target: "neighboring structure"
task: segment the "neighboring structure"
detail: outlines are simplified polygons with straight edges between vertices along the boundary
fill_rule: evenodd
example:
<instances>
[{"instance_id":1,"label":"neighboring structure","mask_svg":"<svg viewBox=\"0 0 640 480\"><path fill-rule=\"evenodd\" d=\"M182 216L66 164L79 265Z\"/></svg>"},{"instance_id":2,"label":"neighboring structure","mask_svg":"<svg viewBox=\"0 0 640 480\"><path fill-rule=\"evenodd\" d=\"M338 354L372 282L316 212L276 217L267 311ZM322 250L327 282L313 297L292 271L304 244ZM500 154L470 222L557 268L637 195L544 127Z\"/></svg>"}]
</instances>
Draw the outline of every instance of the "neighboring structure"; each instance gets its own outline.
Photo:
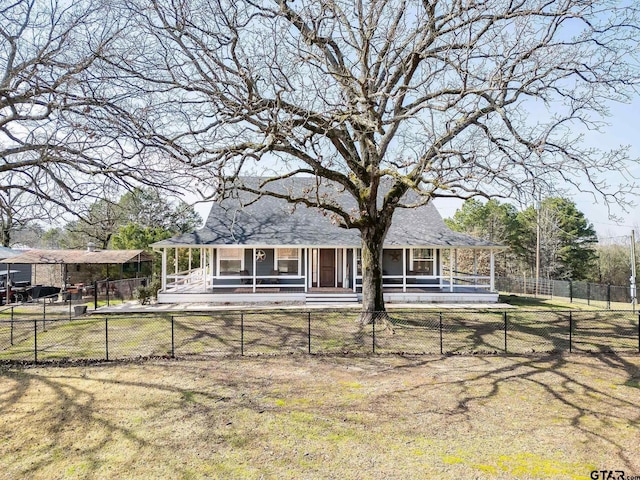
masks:
<instances>
[{"instance_id":1,"label":"neighboring structure","mask_svg":"<svg viewBox=\"0 0 640 480\"><path fill-rule=\"evenodd\" d=\"M17 298L22 298L22 296L31 283L31 265L25 264L13 263L13 259L23 253L19 250L15 250L5 247L0 247L0 305L6 304L10 303Z\"/></svg>"},{"instance_id":2,"label":"neighboring structure","mask_svg":"<svg viewBox=\"0 0 640 480\"><path fill-rule=\"evenodd\" d=\"M12 249L5 247L0 247L0 288L3 288L6 284L8 277L13 284L23 284L31 281L31 265L27 264L17 264L11 260L22 253L22 251Z\"/></svg>"},{"instance_id":3,"label":"neighboring structure","mask_svg":"<svg viewBox=\"0 0 640 480\"><path fill-rule=\"evenodd\" d=\"M29 250L17 256L11 258L11 263L29 264L33 266L32 279L32 285L47 285L63 288L69 284L90 284L94 281L108 278L115 279L150 276L153 255L143 250L96 250L91 247L86 250Z\"/></svg>"},{"instance_id":4,"label":"neighboring structure","mask_svg":"<svg viewBox=\"0 0 640 480\"><path fill-rule=\"evenodd\" d=\"M162 287L157 300L162 303L199 302L233 303L244 302L272 302L357 301L361 300L362 282L360 264L361 241L358 231L339 228L332 221L330 216L314 208L291 204L271 196L259 196L239 191L236 196L213 205L206 224L202 229L155 243L153 247L162 252ZM396 210L391 228L386 238L383 259L385 301L390 302L494 302L498 299L494 287L494 254L501 246L449 230L433 205L429 204L412 209L402 208ZM456 266L457 249L488 252L489 265L475 264L474 272L458 272ZM281 180L276 188L301 195L312 191L315 186L315 177ZM349 195L326 186L321 192L340 204L348 206L354 203Z\"/></svg>"}]
</instances>

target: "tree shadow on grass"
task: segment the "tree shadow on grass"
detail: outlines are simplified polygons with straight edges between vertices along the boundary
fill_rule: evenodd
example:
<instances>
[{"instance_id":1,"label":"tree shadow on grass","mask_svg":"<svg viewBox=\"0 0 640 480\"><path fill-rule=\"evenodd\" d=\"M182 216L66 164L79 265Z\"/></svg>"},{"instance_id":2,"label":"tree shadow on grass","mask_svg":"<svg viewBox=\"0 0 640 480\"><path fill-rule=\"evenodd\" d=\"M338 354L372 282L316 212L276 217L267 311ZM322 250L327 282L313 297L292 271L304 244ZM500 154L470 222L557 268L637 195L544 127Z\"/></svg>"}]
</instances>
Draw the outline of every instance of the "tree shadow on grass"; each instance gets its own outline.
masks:
<instances>
[{"instance_id":1,"label":"tree shadow on grass","mask_svg":"<svg viewBox=\"0 0 640 480\"><path fill-rule=\"evenodd\" d=\"M403 449L407 440L436 434L439 427L445 442L457 442L446 429L457 425L458 431L471 438L481 422L501 421L496 427L499 435L528 434L511 425L509 410L500 411L500 416L484 419L482 415L517 404L519 395L529 395L519 413L528 422L528 428L538 429L534 412L526 410L539 401L537 413L549 419L547 408L561 414L564 431L571 429L568 448L578 439L593 440L616 461L616 465L597 465L602 468L622 468L631 473L639 468L627 438L620 438L620 424L628 425L633 436L640 426L640 363L636 357L567 355L533 357L485 356L461 357L338 356L320 357L302 355L293 357L271 357L190 362L176 361L146 362L101 366L36 369L0 366L0 434L6 436L15 460L7 471L17 477L43 476L55 468L83 462L88 465L84 477L103 475L117 444L126 443L124 467L116 463L115 467L140 472L139 462L153 461L170 469L176 478L194 473L184 464L194 459L192 448L213 463L218 448L231 455L236 440L248 443L239 447L241 453L259 456L262 449L283 441L303 443L309 427L324 442L324 435L354 431L354 446L368 452L370 440L375 454L384 456L387 442L397 440L380 436L378 432L397 432ZM431 420L437 420L436 430L413 431L415 419L428 418L421 428L430 428ZM252 430L266 420L275 430ZM293 430L280 430L281 421L294 422ZM66 463L55 456L63 451L70 456ZM330 443L318 443L319 448L330 448ZM478 444L491 438L480 436ZM120 402L119 395L131 395ZM19 432L18 425L30 430ZM246 423L236 427L242 417ZM547 434L552 436L557 424Z\"/></svg>"},{"instance_id":2,"label":"tree shadow on grass","mask_svg":"<svg viewBox=\"0 0 640 480\"><path fill-rule=\"evenodd\" d=\"M241 321L240 314L225 313L211 316L179 316L174 317L175 327L175 356L214 353L226 354L240 354L241 350L240 344L241 340Z\"/></svg>"},{"instance_id":3,"label":"tree shadow on grass","mask_svg":"<svg viewBox=\"0 0 640 480\"><path fill-rule=\"evenodd\" d=\"M53 367L42 369L0 366L0 418L0 436L6 439L5 448L13 448L12 462L3 466L4 473L17 478L24 478L57 475L66 476L65 471L51 470L61 467L70 468L71 476L91 477L107 464L110 455L125 463L119 474L126 473L126 465L136 466L138 454L143 451L148 456L157 450L157 463L161 464L173 458L171 449L167 447L167 439L139 429L142 423L149 422L174 432L180 430L180 421L172 428L173 419L164 417L177 407L186 417L195 411L204 418L217 416L209 405L230 401L230 396L205 390L193 390L165 384L155 379L144 380L144 373L137 382L120 380L116 369L128 363L101 366L96 364L90 366L90 375L81 366ZM161 399L156 403L150 402L149 411L137 401L138 409L133 408L126 400L109 403L99 392L117 388L124 395L127 390L149 394L155 398L165 399L167 406ZM187 478L194 473L171 463L170 471L173 478ZM197 402L196 397L208 402ZM138 365L144 371L144 362ZM8 452L2 448L5 459ZM99 476L106 474L103 468Z\"/></svg>"},{"instance_id":4,"label":"tree shadow on grass","mask_svg":"<svg viewBox=\"0 0 640 480\"><path fill-rule=\"evenodd\" d=\"M0 415L4 416L13 413L13 424L18 431L27 424L32 424L34 417L38 418L38 430L22 430L20 434L25 436L26 442L14 458L19 465L19 455L36 447L41 453L32 456L27 466L22 466L20 470L12 473L26 477L35 475L49 464L55 462L51 449L64 446L63 433L66 425L71 421L78 425L92 425L96 428L102 428L105 432L100 440L89 448L81 446L85 462L89 460L89 465L97 465L101 451L107 447L113 436L117 434L137 445L145 445L146 441L136 435L129 429L94 414L93 407L95 396L88 390L72 386L67 383L29 369L8 369L0 366L0 378L5 386L0 402ZM15 404L27 402L31 405L22 415L15 415ZM38 392L49 392L44 403L45 394L39 399L34 397L34 390ZM3 430L9 426L3 423Z\"/></svg>"},{"instance_id":5,"label":"tree shadow on grass","mask_svg":"<svg viewBox=\"0 0 640 480\"><path fill-rule=\"evenodd\" d=\"M423 389L444 388L448 389L455 388L458 392L456 402L446 413L453 422L460 418L464 421L470 421L478 416L489 400L495 399L514 382L519 382L521 395L533 397L526 401L545 401L544 408L568 412L563 421L578 433L575 437L601 442L607 450L611 463L607 465L598 465L599 468L623 469L630 473L639 471L640 464L635 447L630 448L628 438L626 446L619 437L620 429L632 428L636 438L640 438L640 365L635 356L627 357L611 354L589 355L555 354L537 357L466 357L476 366L461 373L461 378L444 378L428 384L422 383L411 387L416 393ZM413 368L433 364L431 360L397 368ZM614 384L610 378L612 371L621 375L622 379ZM629 389L619 387L629 387L637 389L637 394L629 397ZM504 427L508 430L510 418L506 415ZM505 365L495 368L496 363L506 363Z\"/></svg>"}]
</instances>

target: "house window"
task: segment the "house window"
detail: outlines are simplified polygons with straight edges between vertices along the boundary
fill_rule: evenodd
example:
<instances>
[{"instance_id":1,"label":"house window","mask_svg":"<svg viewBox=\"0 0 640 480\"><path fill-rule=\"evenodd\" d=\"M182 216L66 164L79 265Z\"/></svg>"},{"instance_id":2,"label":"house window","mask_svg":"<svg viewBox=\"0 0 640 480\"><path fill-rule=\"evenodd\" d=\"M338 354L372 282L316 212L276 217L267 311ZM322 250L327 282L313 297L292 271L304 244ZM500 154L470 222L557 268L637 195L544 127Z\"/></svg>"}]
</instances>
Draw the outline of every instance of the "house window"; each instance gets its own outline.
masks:
<instances>
[{"instance_id":1,"label":"house window","mask_svg":"<svg viewBox=\"0 0 640 480\"><path fill-rule=\"evenodd\" d=\"M298 248L278 248L276 252L274 264L275 270L277 270L279 274L298 275L299 271L299 259L300 257Z\"/></svg>"},{"instance_id":2,"label":"house window","mask_svg":"<svg viewBox=\"0 0 640 480\"><path fill-rule=\"evenodd\" d=\"M412 270L419 275L434 275L434 270L435 260L434 249L420 248L414 248L411 252L412 259L411 257Z\"/></svg>"},{"instance_id":3,"label":"house window","mask_svg":"<svg viewBox=\"0 0 640 480\"><path fill-rule=\"evenodd\" d=\"M219 249L219 272L221 275L230 274L236 274L244 269L244 251L240 248L225 248L223 249Z\"/></svg>"}]
</instances>

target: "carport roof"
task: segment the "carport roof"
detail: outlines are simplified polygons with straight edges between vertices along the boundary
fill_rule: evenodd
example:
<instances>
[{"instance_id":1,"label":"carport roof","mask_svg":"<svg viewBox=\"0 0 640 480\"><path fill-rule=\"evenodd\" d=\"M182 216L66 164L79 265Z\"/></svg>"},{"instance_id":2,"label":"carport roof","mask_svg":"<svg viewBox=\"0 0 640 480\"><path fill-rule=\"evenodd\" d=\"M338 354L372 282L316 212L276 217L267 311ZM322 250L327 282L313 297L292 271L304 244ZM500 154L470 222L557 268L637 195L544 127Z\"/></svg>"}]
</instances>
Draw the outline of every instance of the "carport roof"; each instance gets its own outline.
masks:
<instances>
[{"instance_id":1,"label":"carport roof","mask_svg":"<svg viewBox=\"0 0 640 480\"><path fill-rule=\"evenodd\" d=\"M5 260L5 259L13 257L20 254L22 252L20 251L14 250L10 248L6 247L0 246L0 260Z\"/></svg>"},{"instance_id":2,"label":"carport roof","mask_svg":"<svg viewBox=\"0 0 640 480\"><path fill-rule=\"evenodd\" d=\"M86 250L37 250L33 249L10 258L8 263L15 264L122 264L141 261L152 261L152 255L144 250L96 250L92 251Z\"/></svg>"}]
</instances>

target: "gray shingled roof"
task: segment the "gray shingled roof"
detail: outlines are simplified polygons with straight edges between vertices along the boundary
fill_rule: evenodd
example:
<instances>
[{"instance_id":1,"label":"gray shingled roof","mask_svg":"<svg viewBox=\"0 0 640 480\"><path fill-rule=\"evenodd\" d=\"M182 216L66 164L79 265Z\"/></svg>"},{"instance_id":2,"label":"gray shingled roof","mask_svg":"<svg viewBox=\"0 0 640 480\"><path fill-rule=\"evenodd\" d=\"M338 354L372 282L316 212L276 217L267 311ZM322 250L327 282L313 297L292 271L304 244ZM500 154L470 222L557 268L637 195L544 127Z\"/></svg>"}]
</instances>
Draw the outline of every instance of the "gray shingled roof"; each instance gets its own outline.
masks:
<instances>
[{"instance_id":1,"label":"gray shingled roof","mask_svg":"<svg viewBox=\"0 0 640 480\"><path fill-rule=\"evenodd\" d=\"M358 231L341 228L332 223L331 217L317 209L299 205L294 205L270 196L257 197L247 192L238 192L235 198L228 198L213 205L204 227L199 230L154 243L153 247L165 247L207 245L282 246L316 246L359 247L361 243ZM493 243L452 231L446 226L434 205L430 203L416 208L398 208L394 214L393 222L385 241L385 246L461 247L474 248L501 247ZM315 187L315 177L301 178L282 180L277 186L269 184L271 191L278 191L283 188L290 189L299 194ZM338 191L329 185L320 189L341 205L351 208L355 203L348 193Z\"/></svg>"}]
</instances>

